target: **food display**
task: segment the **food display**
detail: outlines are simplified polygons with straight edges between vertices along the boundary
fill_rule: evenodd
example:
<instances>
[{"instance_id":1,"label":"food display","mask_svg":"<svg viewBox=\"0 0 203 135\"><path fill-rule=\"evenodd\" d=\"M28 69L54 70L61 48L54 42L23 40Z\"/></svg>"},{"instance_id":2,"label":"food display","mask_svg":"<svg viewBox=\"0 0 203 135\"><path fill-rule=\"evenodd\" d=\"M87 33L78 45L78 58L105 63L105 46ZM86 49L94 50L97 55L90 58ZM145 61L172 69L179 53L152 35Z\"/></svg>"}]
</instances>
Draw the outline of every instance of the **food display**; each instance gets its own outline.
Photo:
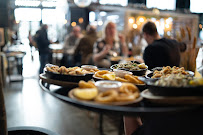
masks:
<instances>
[{"instance_id":1,"label":"food display","mask_svg":"<svg viewBox=\"0 0 203 135\"><path fill-rule=\"evenodd\" d=\"M189 81L193 78L184 75L180 73L178 74L169 74L165 77L166 76L163 76L158 80L155 82L155 85L160 86L169 86L180 87L184 87L189 85Z\"/></svg>"},{"instance_id":2,"label":"food display","mask_svg":"<svg viewBox=\"0 0 203 135\"><path fill-rule=\"evenodd\" d=\"M88 67L88 70L87 70L83 68L77 67L72 67L66 68L65 66L61 66L61 67L55 65L49 64L48 63L44 69L44 74L47 78L58 81L66 82L70 82L77 83L81 80L83 80L87 81L92 79L93 74L97 71L99 70L96 68L92 68Z\"/></svg>"},{"instance_id":3,"label":"food display","mask_svg":"<svg viewBox=\"0 0 203 135\"><path fill-rule=\"evenodd\" d=\"M116 76L118 75L113 72L111 72L107 70L100 70L102 71L97 71L94 76L101 79L108 80L113 80L121 82L127 82L135 84L144 84L144 82L143 82L137 78L139 77L137 76L135 76L129 73L127 73L121 76Z\"/></svg>"},{"instance_id":4,"label":"food display","mask_svg":"<svg viewBox=\"0 0 203 135\"><path fill-rule=\"evenodd\" d=\"M134 75L140 76L145 75L145 74L148 69L147 65L143 64L145 63L140 63L136 61L128 61L127 63L115 64L110 67L112 70L116 69L128 71L132 72Z\"/></svg>"},{"instance_id":5,"label":"food display","mask_svg":"<svg viewBox=\"0 0 203 135\"><path fill-rule=\"evenodd\" d=\"M150 92L155 95L162 96L203 96L203 78L194 78L190 76L187 76L183 74L181 72L177 74L168 74L170 75L160 77L160 79L159 79L154 82L148 82L147 85Z\"/></svg>"},{"instance_id":6,"label":"food display","mask_svg":"<svg viewBox=\"0 0 203 135\"><path fill-rule=\"evenodd\" d=\"M98 69L94 69L88 70L90 71L83 69L85 68L76 67L72 67L66 68L65 66L61 66L61 67L53 65L54 66L46 66L46 69L47 71L59 74L70 75L82 75L86 74L93 73L96 71L98 71Z\"/></svg>"},{"instance_id":7,"label":"food display","mask_svg":"<svg viewBox=\"0 0 203 135\"><path fill-rule=\"evenodd\" d=\"M112 104L122 102L136 101L140 96L140 94L138 88L134 85L130 83L122 83L122 85L117 89L112 88L105 91L101 91L97 89L99 88L95 86L93 82L89 81L88 82L80 81L79 83L79 87L77 88L72 89L69 93L69 96L72 98L76 98L77 100L81 100L93 102L97 103L108 104ZM112 83L110 82L104 82L107 83Z\"/></svg>"},{"instance_id":8,"label":"food display","mask_svg":"<svg viewBox=\"0 0 203 135\"><path fill-rule=\"evenodd\" d=\"M193 78L189 76L186 76L180 73L178 74L171 74L166 77L162 77L154 83L156 84L154 85L161 86L166 86L171 87L169 86L176 87L181 87L196 86L200 86L202 85L203 87L203 78Z\"/></svg>"},{"instance_id":9,"label":"food display","mask_svg":"<svg viewBox=\"0 0 203 135\"><path fill-rule=\"evenodd\" d=\"M130 61L124 64L117 64L112 66L113 69L124 69L132 71L136 70L140 70L147 69L147 67L144 63L138 64L139 63L132 61Z\"/></svg>"},{"instance_id":10,"label":"food display","mask_svg":"<svg viewBox=\"0 0 203 135\"><path fill-rule=\"evenodd\" d=\"M167 66L165 67L163 67L160 71L156 70L153 72L153 76L150 78L155 78L166 77L170 75L171 74L177 74L188 75L190 74L186 71L185 71L184 67L180 67L172 66L174 67Z\"/></svg>"}]
</instances>

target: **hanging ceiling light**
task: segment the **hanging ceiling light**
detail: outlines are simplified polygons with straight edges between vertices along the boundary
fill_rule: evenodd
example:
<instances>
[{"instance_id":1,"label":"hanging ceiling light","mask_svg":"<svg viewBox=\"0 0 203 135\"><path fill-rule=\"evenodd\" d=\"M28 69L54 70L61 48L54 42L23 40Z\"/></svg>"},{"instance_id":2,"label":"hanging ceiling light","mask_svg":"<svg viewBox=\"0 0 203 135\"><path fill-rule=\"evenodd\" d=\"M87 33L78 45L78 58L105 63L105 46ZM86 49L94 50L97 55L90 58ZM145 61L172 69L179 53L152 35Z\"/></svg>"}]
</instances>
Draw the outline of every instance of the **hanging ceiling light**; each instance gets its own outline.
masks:
<instances>
[{"instance_id":1,"label":"hanging ceiling light","mask_svg":"<svg viewBox=\"0 0 203 135\"><path fill-rule=\"evenodd\" d=\"M75 4L79 7L83 8L89 6L90 5L92 0L74 0Z\"/></svg>"}]
</instances>

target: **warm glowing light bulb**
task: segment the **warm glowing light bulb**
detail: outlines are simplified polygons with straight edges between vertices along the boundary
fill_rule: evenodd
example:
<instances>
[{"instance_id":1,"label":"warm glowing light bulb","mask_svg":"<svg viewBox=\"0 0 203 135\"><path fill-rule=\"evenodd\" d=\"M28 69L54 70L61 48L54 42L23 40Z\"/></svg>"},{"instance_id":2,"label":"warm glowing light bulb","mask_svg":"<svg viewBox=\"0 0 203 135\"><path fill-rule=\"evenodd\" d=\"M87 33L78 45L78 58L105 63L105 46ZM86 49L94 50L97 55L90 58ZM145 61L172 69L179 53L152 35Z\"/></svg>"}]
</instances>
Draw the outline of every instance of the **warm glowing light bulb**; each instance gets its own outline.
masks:
<instances>
[{"instance_id":1,"label":"warm glowing light bulb","mask_svg":"<svg viewBox=\"0 0 203 135\"><path fill-rule=\"evenodd\" d=\"M132 18L130 18L129 21L129 23L132 23L130 24L134 23L134 19Z\"/></svg>"},{"instance_id":2,"label":"warm glowing light bulb","mask_svg":"<svg viewBox=\"0 0 203 135\"><path fill-rule=\"evenodd\" d=\"M101 21L98 21L98 24L99 26L103 25L103 21L99 20Z\"/></svg>"},{"instance_id":3,"label":"warm glowing light bulb","mask_svg":"<svg viewBox=\"0 0 203 135\"><path fill-rule=\"evenodd\" d=\"M65 18L64 23L65 24L69 23L68 22Z\"/></svg>"},{"instance_id":4,"label":"warm glowing light bulb","mask_svg":"<svg viewBox=\"0 0 203 135\"><path fill-rule=\"evenodd\" d=\"M140 17L142 18L139 18L140 23L141 22L144 22L144 18Z\"/></svg>"},{"instance_id":5,"label":"warm glowing light bulb","mask_svg":"<svg viewBox=\"0 0 203 135\"><path fill-rule=\"evenodd\" d=\"M16 24L20 23L20 21L18 20L16 20Z\"/></svg>"},{"instance_id":6,"label":"warm glowing light bulb","mask_svg":"<svg viewBox=\"0 0 203 135\"><path fill-rule=\"evenodd\" d=\"M170 27L169 24L165 24L165 28L169 29L168 28Z\"/></svg>"},{"instance_id":7,"label":"warm glowing light bulb","mask_svg":"<svg viewBox=\"0 0 203 135\"><path fill-rule=\"evenodd\" d=\"M200 24L199 23L199 28L202 29L202 25Z\"/></svg>"},{"instance_id":8,"label":"warm glowing light bulb","mask_svg":"<svg viewBox=\"0 0 203 135\"><path fill-rule=\"evenodd\" d=\"M137 24L133 24L133 28L136 29L137 29Z\"/></svg>"},{"instance_id":9,"label":"warm glowing light bulb","mask_svg":"<svg viewBox=\"0 0 203 135\"><path fill-rule=\"evenodd\" d=\"M157 21L155 23L157 27L159 24L159 22Z\"/></svg>"},{"instance_id":10,"label":"warm glowing light bulb","mask_svg":"<svg viewBox=\"0 0 203 135\"><path fill-rule=\"evenodd\" d=\"M83 23L84 20L81 16L78 21L79 23Z\"/></svg>"},{"instance_id":11,"label":"warm glowing light bulb","mask_svg":"<svg viewBox=\"0 0 203 135\"><path fill-rule=\"evenodd\" d=\"M73 27L77 26L76 25L76 22L72 22L71 25Z\"/></svg>"}]
</instances>

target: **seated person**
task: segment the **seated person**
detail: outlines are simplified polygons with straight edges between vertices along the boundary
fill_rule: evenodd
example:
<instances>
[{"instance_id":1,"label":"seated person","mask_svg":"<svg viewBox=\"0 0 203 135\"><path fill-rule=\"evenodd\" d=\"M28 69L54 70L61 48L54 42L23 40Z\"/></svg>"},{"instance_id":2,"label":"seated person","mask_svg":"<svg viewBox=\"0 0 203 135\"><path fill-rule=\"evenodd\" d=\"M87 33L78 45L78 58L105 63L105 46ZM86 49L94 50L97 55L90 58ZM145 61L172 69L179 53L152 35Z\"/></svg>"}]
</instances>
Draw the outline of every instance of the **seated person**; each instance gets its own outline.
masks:
<instances>
[{"instance_id":1,"label":"seated person","mask_svg":"<svg viewBox=\"0 0 203 135\"><path fill-rule=\"evenodd\" d=\"M144 51L143 58L146 65L148 65L149 69L151 69L155 67L172 66L179 66L180 62L180 51L185 51L186 49L186 45L182 43L180 43L175 40L173 40L165 38L161 38L158 33L157 30L156 25L152 22L147 22L143 27L143 36L147 42L148 44Z\"/></svg>"},{"instance_id":2,"label":"seated person","mask_svg":"<svg viewBox=\"0 0 203 135\"><path fill-rule=\"evenodd\" d=\"M123 35L119 35L117 38L117 35L116 24L112 22L108 22L104 28L104 37L101 39L100 39L95 43L93 53L93 61L96 66L105 68L109 68L111 65L111 63L108 57L111 56L127 56L128 54L128 48L125 42L125 39Z\"/></svg>"},{"instance_id":3,"label":"seated person","mask_svg":"<svg viewBox=\"0 0 203 135\"><path fill-rule=\"evenodd\" d=\"M168 39L160 37L157 31L156 25L152 22L147 22L143 27L143 35L145 39L149 45L145 48L143 57L144 59L145 64L148 65L149 69L156 68L154 67L171 66L179 66L180 62L180 52L186 50L186 46L184 43L180 43L175 40ZM172 123L168 117L162 117L162 119L157 118L157 117L150 121L145 121L143 126L142 123L140 119L138 118L128 117L124 117L125 130L126 134L127 135L144 135L153 134L160 135L157 133L159 133L163 134L164 130L166 130L167 129L163 128L165 125L170 123L170 128L168 129L174 129L180 125L181 128L184 127L179 124L173 124ZM178 120L182 120L185 118L175 119L174 117L173 121L177 122ZM167 135L170 134L165 132L164 134ZM185 122L181 122L182 125ZM162 128L157 128L159 126ZM150 122L153 121L152 123Z\"/></svg>"},{"instance_id":4,"label":"seated person","mask_svg":"<svg viewBox=\"0 0 203 135\"><path fill-rule=\"evenodd\" d=\"M64 55L61 61L61 67L62 65L65 66L74 66L74 63L72 55L73 55L74 51L78 44L80 40L83 36L81 32L81 30L80 26L75 26L74 28L73 26L72 32L65 37L64 44L64 49L66 53Z\"/></svg>"},{"instance_id":5,"label":"seated person","mask_svg":"<svg viewBox=\"0 0 203 135\"><path fill-rule=\"evenodd\" d=\"M88 25L87 27L87 31L85 36L81 39L78 45L75 50L74 55L74 56L78 56L78 54L81 55L82 59L81 57L81 64L89 64L89 60L92 55L93 51L93 46L96 41L98 37L97 38L96 27L94 26Z\"/></svg>"}]
</instances>

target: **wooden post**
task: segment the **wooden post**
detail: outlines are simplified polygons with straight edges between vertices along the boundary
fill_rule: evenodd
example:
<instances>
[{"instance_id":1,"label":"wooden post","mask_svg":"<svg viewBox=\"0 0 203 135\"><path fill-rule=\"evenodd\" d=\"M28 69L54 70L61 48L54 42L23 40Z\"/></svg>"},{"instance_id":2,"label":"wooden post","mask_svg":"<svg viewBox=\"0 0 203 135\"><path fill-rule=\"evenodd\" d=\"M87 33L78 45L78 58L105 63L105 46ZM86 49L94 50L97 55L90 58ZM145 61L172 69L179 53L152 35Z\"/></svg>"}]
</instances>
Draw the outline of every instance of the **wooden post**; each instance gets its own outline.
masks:
<instances>
[{"instance_id":1,"label":"wooden post","mask_svg":"<svg viewBox=\"0 0 203 135\"><path fill-rule=\"evenodd\" d=\"M0 68L0 135L8 135L7 130L7 123L6 112L4 98L3 91L2 76L2 72L1 65ZM0 66L2 63L1 60L1 56L0 58Z\"/></svg>"}]
</instances>

